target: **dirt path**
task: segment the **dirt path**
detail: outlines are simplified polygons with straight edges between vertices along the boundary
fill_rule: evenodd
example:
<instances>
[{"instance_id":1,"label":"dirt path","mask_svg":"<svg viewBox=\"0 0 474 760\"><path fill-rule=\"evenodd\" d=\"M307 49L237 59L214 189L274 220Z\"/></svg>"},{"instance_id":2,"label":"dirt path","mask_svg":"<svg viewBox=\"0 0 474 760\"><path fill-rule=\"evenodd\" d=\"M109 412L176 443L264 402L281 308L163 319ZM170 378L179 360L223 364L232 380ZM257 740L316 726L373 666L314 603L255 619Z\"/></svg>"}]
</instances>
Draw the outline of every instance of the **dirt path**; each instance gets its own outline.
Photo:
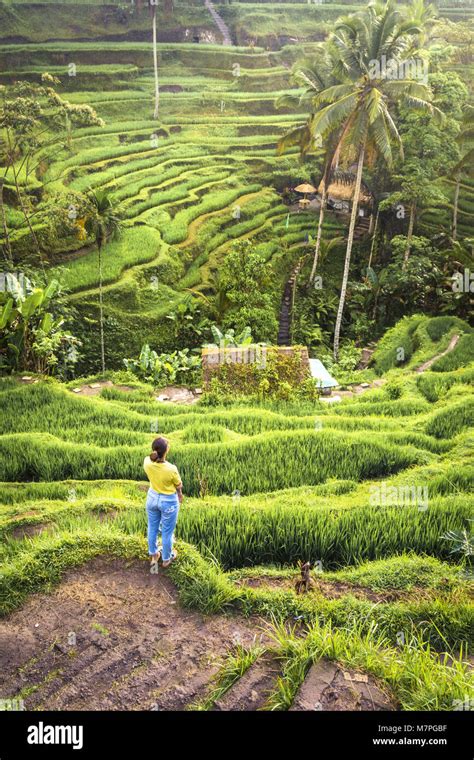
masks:
<instances>
[{"instance_id":1,"label":"dirt path","mask_svg":"<svg viewBox=\"0 0 474 760\"><path fill-rule=\"evenodd\" d=\"M458 343L460 336L457 334L452 337L452 338L447 348L442 352L431 359L427 361L418 367L415 371L421 373L427 370L439 359L452 351Z\"/></svg>"},{"instance_id":2,"label":"dirt path","mask_svg":"<svg viewBox=\"0 0 474 760\"><path fill-rule=\"evenodd\" d=\"M143 710L174 711L192 707L211 692L220 666L238 644L248 647L256 642L265 646L269 644L261 618L244 620L236 615L205 616L181 607L175 586L162 570L157 576L149 573L147 563L101 557L83 567L70 570L52 594L36 593L18 610L0 622L0 698L23 699L26 710ZM372 676L347 669L336 663L321 661L311 667L293 703L292 710L370 710L393 709L393 704ZM256 661L213 706L216 711L255 711L267 708L270 695L275 691L282 665L273 652L264 649Z\"/></svg>"},{"instance_id":3,"label":"dirt path","mask_svg":"<svg viewBox=\"0 0 474 760\"><path fill-rule=\"evenodd\" d=\"M0 697L22 696L27 709L76 710L179 710L203 695L223 656L237 641L249 646L258 632L258 619L246 621L234 616L205 616L182 608L178 602L175 587L162 571L158 576L150 574L146 563L98 558L87 566L69 571L60 586L50 594L37 594L31 597L21 609L0 622Z\"/></svg>"},{"instance_id":4,"label":"dirt path","mask_svg":"<svg viewBox=\"0 0 474 760\"><path fill-rule=\"evenodd\" d=\"M265 707L269 695L276 686L276 679L280 673L280 669L274 658L265 655L260 657L228 691L214 704L214 710L223 711L257 711Z\"/></svg>"}]
</instances>

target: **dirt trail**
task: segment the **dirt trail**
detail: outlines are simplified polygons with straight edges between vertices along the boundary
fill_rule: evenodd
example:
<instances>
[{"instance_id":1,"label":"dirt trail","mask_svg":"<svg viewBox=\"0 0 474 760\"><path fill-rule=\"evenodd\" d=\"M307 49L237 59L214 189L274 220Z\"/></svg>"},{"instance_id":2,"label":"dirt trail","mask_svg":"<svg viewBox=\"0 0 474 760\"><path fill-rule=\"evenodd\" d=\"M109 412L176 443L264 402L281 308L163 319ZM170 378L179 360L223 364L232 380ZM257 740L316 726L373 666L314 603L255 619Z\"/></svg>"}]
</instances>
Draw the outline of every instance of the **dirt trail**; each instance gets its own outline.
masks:
<instances>
[{"instance_id":1,"label":"dirt trail","mask_svg":"<svg viewBox=\"0 0 474 760\"><path fill-rule=\"evenodd\" d=\"M193 706L211 692L220 667L237 643L249 648L260 634L260 643L266 644L263 621L258 618L245 620L235 615L205 615L181 608L175 586L162 570L157 576L149 573L147 563L100 557L83 567L68 571L59 587L49 594L39 593L30 597L23 607L0 622L0 698L23 698L26 710L181 710ZM371 710L394 709L391 703L371 676L350 671L337 664L321 661L312 666L293 703L292 710ZM281 663L271 651L266 649L235 684L217 701L213 709L220 711L254 711L264 709L281 673Z\"/></svg>"},{"instance_id":2,"label":"dirt trail","mask_svg":"<svg viewBox=\"0 0 474 760\"><path fill-rule=\"evenodd\" d=\"M458 343L460 336L457 334L452 337L452 338L447 348L442 352L431 359L425 362L417 368L416 367L416 372L421 373L427 370L439 359L452 351Z\"/></svg>"},{"instance_id":3,"label":"dirt trail","mask_svg":"<svg viewBox=\"0 0 474 760\"><path fill-rule=\"evenodd\" d=\"M205 616L182 608L178 602L176 589L163 571L158 575L150 574L146 563L135 561L127 566L124 561L98 558L87 566L69 571L60 586L50 594L35 594L21 608L0 623L0 697L22 696L28 709L69 710L181 710L204 694L224 655L238 642L248 646L254 639L258 622L231 616Z\"/></svg>"}]
</instances>

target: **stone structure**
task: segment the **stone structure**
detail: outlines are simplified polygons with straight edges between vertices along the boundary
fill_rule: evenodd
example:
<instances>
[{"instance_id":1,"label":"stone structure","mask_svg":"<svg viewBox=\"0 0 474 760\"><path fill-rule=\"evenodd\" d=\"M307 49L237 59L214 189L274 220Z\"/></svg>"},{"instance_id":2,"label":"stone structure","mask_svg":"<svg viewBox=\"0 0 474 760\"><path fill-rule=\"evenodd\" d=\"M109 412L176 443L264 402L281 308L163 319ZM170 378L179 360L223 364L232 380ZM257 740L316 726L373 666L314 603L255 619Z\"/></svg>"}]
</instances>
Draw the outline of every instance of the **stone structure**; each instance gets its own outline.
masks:
<instances>
[{"instance_id":1,"label":"stone structure","mask_svg":"<svg viewBox=\"0 0 474 760\"><path fill-rule=\"evenodd\" d=\"M267 359L270 354L277 354L282 357L291 357L299 353L301 360L301 381L310 376L310 370L308 352L306 346L271 346L252 344L252 345L232 347L207 347L202 349L203 384L207 387L214 374L218 373L220 367L224 365L239 364L255 364L257 369L265 369L267 365Z\"/></svg>"}]
</instances>

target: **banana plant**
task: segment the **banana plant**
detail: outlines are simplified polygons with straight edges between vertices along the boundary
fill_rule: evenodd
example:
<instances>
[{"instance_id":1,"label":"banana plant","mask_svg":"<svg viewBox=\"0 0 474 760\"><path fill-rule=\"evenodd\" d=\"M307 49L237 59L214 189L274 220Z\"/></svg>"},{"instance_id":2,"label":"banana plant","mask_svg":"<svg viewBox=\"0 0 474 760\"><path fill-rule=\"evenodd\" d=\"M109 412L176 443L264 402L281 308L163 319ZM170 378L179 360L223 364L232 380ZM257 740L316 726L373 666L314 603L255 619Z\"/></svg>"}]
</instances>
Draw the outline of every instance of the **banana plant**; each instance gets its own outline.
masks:
<instances>
[{"instance_id":1,"label":"banana plant","mask_svg":"<svg viewBox=\"0 0 474 760\"><path fill-rule=\"evenodd\" d=\"M64 320L54 321L52 313L46 310L51 301L60 289L58 280L52 280L45 288L33 287L30 281L25 278L22 282L14 274L8 273L5 278L5 289L1 299L6 299L1 307L0 316L0 349L2 357L2 366L6 366L11 369L16 368L36 368L34 346L37 331L41 330L43 336L49 335L53 332L58 333ZM43 367L44 357L41 362Z\"/></svg>"},{"instance_id":2,"label":"banana plant","mask_svg":"<svg viewBox=\"0 0 474 760\"><path fill-rule=\"evenodd\" d=\"M253 341L251 333L251 329L248 325L237 337L234 330L230 329L225 332L221 331L216 325L212 325L211 330L214 340L214 344L207 344L208 347L233 347L250 345Z\"/></svg>"},{"instance_id":3,"label":"banana plant","mask_svg":"<svg viewBox=\"0 0 474 760\"><path fill-rule=\"evenodd\" d=\"M199 354L190 354L189 349L178 350L167 354L158 354L146 343L142 348L138 359L124 359L124 364L127 369L144 381L152 383L155 387L166 384L181 383L188 380L195 380L200 369L201 361Z\"/></svg>"}]
</instances>

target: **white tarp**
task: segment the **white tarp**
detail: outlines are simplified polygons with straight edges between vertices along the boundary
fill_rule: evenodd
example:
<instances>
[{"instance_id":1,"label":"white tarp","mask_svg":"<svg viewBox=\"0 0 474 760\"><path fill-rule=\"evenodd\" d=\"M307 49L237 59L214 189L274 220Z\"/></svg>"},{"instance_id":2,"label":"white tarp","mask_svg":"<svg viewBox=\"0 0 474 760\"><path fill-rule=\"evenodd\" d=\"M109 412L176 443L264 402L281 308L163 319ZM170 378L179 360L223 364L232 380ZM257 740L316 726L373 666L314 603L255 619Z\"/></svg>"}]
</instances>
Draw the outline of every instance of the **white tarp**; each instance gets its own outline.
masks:
<instances>
[{"instance_id":1,"label":"white tarp","mask_svg":"<svg viewBox=\"0 0 474 760\"><path fill-rule=\"evenodd\" d=\"M324 366L320 360L316 359L309 359L310 368L311 376L318 381L321 388L331 388L338 387L338 383L329 373Z\"/></svg>"}]
</instances>

